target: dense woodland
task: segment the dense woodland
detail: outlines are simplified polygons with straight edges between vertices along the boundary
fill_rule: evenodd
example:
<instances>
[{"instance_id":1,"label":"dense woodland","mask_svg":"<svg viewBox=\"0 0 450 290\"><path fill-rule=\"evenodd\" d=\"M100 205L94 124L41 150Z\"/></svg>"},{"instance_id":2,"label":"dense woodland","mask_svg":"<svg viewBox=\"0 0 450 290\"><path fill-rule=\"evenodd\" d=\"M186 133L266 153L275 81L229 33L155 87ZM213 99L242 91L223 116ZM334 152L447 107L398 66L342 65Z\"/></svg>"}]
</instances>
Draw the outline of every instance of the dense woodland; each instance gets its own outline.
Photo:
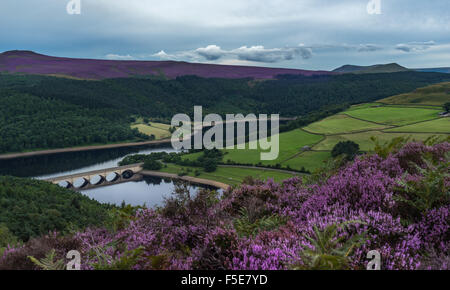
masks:
<instances>
[{"instance_id":1,"label":"dense woodland","mask_svg":"<svg viewBox=\"0 0 450 290\"><path fill-rule=\"evenodd\" d=\"M108 211L112 206L101 204L75 191L64 189L46 182L35 180L0 176L0 235L8 230L10 237L26 242L29 238L47 234L51 231L55 231L67 232L71 230L81 229L91 225L103 225L108 217ZM0 239L0 248L7 245L1 243L5 241Z\"/></svg>"},{"instance_id":2,"label":"dense woodland","mask_svg":"<svg viewBox=\"0 0 450 290\"><path fill-rule=\"evenodd\" d=\"M88 81L38 76L0 75L0 153L49 148L56 148L83 145L145 139L147 137L129 127L131 116L142 116L169 121L176 113L185 113L192 114L194 104L204 106L204 113L277 113L284 117L309 115L314 112L332 111L344 103L351 104L372 101L400 93L404 93L429 84L450 80L448 75L436 73L403 72L387 74L319 76L311 77L282 75L277 80L259 81L248 79L208 79L191 76L179 77L173 80L156 80L136 78L112 79L100 81Z\"/></svg>"}]
</instances>

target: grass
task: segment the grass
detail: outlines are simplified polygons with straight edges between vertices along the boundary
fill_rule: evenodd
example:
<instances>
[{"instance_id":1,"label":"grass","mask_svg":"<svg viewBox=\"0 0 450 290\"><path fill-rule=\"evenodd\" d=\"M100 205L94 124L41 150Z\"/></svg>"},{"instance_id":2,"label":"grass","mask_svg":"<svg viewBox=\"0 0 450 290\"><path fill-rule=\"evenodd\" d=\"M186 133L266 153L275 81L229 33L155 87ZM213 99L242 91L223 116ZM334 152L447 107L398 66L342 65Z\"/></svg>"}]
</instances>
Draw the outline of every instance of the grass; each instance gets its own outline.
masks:
<instances>
[{"instance_id":1,"label":"grass","mask_svg":"<svg viewBox=\"0 0 450 290\"><path fill-rule=\"evenodd\" d=\"M331 157L331 152L324 152L308 151L303 153L298 156L291 159L282 163L283 166L288 166L293 169L298 170L302 169L302 167L306 168L312 172L318 168L322 167L323 163Z\"/></svg>"},{"instance_id":2,"label":"grass","mask_svg":"<svg viewBox=\"0 0 450 290\"><path fill-rule=\"evenodd\" d=\"M389 132L409 132L413 133L415 132L428 133L426 132L433 133L449 133L450 131L450 118L442 118L434 120L423 122L415 124L398 127L386 130L384 131Z\"/></svg>"},{"instance_id":3,"label":"grass","mask_svg":"<svg viewBox=\"0 0 450 290\"><path fill-rule=\"evenodd\" d=\"M389 141L397 137L410 137L410 141L423 141L433 136L438 136L445 140L450 134L450 118L438 118L438 113L442 110L441 105L450 101L450 82L418 89L411 93L391 97L376 103L369 103L354 105L344 112L327 118L309 125L302 129L298 129L280 134L280 151L277 160L267 161L261 161L261 149L253 150L249 149L249 144L246 144L246 149L224 149L224 162L231 161L241 164L259 164L264 166L280 164L282 168L290 167L295 170L305 169L313 171L323 166L323 163L331 157L331 151L335 145L341 141L352 141L359 144L362 151L372 151L375 145L370 139L375 136L381 143ZM251 176L257 179L265 180L271 178L278 182L293 176L291 174L277 171L251 168L219 167L216 172L206 173L200 168L184 167L170 164L161 171L178 174L183 172L190 176L195 176L195 171L201 172L197 177L221 182L232 185L240 184L245 177ZM184 159L194 160L198 158L202 153L183 155ZM303 146L311 146L313 150L302 152ZM151 128L163 129L168 130L167 126L162 128L153 123Z\"/></svg>"},{"instance_id":4,"label":"grass","mask_svg":"<svg viewBox=\"0 0 450 290\"><path fill-rule=\"evenodd\" d=\"M364 120L375 122L388 125L406 125L411 123L429 120L433 119L438 117L439 110L433 109L412 108L404 107L397 107L381 106L383 107L371 108L367 108L345 112L350 116Z\"/></svg>"},{"instance_id":5,"label":"grass","mask_svg":"<svg viewBox=\"0 0 450 290\"><path fill-rule=\"evenodd\" d=\"M348 109L345 111L347 112L361 109L373 107L377 107L381 105L380 103L364 103L362 104L354 105L352 106Z\"/></svg>"},{"instance_id":6,"label":"grass","mask_svg":"<svg viewBox=\"0 0 450 290\"><path fill-rule=\"evenodd\" d=\"M435 135L445 137L448 135L441 134L419 133L388 133L377 131L372 131L370 132L366 132L350 134L346 134L330 136L327 136L325 140L324 140L312 148L318 150L332 150L334 146L338 143L342 141L352 141L360 145L360 150L365 151L372 151L374 147L374 143L369 138L373 136L378 138L380 142L386 142L391 140L397 137L406 137L410 136L412 141L414 140L419 141L423 141L430 137Z\"/></svg>"},{"instance_id":7,"label":"grass","mask_svg":"<svg viewBox=\"0 0 450 290\"><path fill-rule=\"evenodd\" d=\"M167 164L167 167L162 168L160 171L169 173L178 174L182 172L186 173L186 175L204 179L212 180L220 182L231 185L238 185L243 181L245 177L250 176L260 180L274 179L274 181L279 182L294 176L291 174L272 170L262 169L246 168L224 167L218 167L216 171L211 173L205 172L199 168L183 166L184 167L172 164ZM195 176L195 171L197 170L201 171L199 176ZM186 171L190 169L190 172Z\"/></svg>"},{"instance_id":8,"label":"grass","mask_svg":"<svg viewBox=\"0 0 450 290\"><path fill-rule=\"evenodd\" d=\"M152 123L154 122L147 124L135 124L131 125L131 128L137 128L140 132L149 136L154 135L157 140L167 138L171 136L171 134L169 131L170 126L165 124L159 123Z\"/></svg>"},{"instance_id":9,"label":"grass","mask_svg":"<svg viewBox=\"0 0 450 290\"><path fill-rule=\"evenodd\" d=\"M380 125L352 118L346 115L337 114L317 122L313 123L303 129L309 132L323 134L331 134L346 133L362 131L366 130L383 129L387 127L384 125Z\"/></svg>"},{"instance_id":10,"label":"grass","mask_svg":"<svg viewBox=\"0 0 450 290\"><path fill-rule=\"evenodd\" d=\"M410 93L402 94L383 99L378 102L389 104L415 104L430 105L441 106L446 103L450 101L450 82L446 82L437 84L417 89Z\"/></svg>"},{"instance_id":11,"label":"grass","mask_svg":"<svg viewBox=\"0 0 450 290\"><path fill-rule=\"evenodd\" d=\"M242 164L256 164L260 163L264 165L274 165L280 163L300 152L303 146L312 145L323 139L323 136L308 133L299 129L298 129L279 134L280 143L280 150L278 158L276 160L268 161L262 161L261 158L262 149L252 150L248 149L248 144L245 150L233 149L225 149L226 154L224 157L224 161L230 160Z\"/></svg>"}]
</instances>

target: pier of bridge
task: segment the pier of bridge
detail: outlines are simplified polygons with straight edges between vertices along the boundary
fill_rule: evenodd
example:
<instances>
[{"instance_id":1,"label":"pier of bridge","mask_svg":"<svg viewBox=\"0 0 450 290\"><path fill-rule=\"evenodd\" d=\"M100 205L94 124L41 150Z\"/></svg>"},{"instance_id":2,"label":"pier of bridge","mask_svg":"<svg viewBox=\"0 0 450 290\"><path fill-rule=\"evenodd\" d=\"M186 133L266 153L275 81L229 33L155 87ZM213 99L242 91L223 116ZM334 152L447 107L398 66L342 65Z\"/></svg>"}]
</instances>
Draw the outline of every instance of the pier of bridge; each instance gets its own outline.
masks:
<instances>
[{"instance_id":1,"label":"pier of bridge","mask_svg":"<svg viewBox=\"0 0 450 290\"><path fill-rule=\"evenodd\" d=\"M104 169L93 171L70 175L57 177L48 179L46 181L53 183L65 188L86 189L91 189L97 187L104 186L141 179L143 177L138 173L143 170L143 163L136 164Z\"/></svg>"}]
</instances>

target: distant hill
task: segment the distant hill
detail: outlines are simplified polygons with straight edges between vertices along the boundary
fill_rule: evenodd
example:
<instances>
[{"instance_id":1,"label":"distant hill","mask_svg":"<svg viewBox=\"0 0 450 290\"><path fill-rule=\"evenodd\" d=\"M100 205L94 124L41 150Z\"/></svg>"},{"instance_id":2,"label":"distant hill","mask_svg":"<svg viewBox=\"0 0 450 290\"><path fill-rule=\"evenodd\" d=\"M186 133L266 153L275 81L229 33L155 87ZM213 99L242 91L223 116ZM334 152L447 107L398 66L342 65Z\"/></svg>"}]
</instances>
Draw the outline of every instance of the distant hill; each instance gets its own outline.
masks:
<instances>
[{"instance_id":1,"label":"distant hill","mask_svg":"<svg viewBox=\"0 0 450 290\"><path fill-rule=\"evenodd\" d=\"M379 73L386 73L399 72L408 71L410 70L396 63L392 63L390 64L380 64L369 66L344 65L334 70L333 71L333 72L342 73L354 73L358 74Z\"/></svg>"},{"instance_id":2,"label":"distant hill","mask_svg":"<svg viewBox=\"0 0 450 290\"><path fill-rule=\"evenodd\" d=\"M410 93L402 94L393 96L380 100L379 102L390 104L411 104L434 105L442 105L450 101L450 82L445 82L433 85L432 85L417 89Z\"/></svg>"},{"instance_id":3,"label":"distant hill","mask_svg":"<svg viewBox=\"0 0 450 290\"><path fill-rule=\"evenodd\" d=\"M302 75L307 76L316 75L331 74L331 72L325 71L313 71L292 69L220 65L193 63L170 61L126 61L110 60L78 59L47 56L30 51L19 51L8 51L0 54L0 72L7 73L20 73L59 76L81 79L92 79L96 80L109 78L140 77L157 77L173 79L179 76L188 75L194 75L207 78L213 77L218 78L241 78L272 79L281 74Z\"/></svg>"},{"instance_id":4,"label":"distant hill","mask_svg":"<svg viewBox=\"0 0 450 290\"><path fill-rule=\"evenodd\" d=\"M426 68L418 69L414 69L415 71L424 72L433 72L446 73L450 73L450 67L444 67L440 68Z\"/></svg>"}]
</instances>

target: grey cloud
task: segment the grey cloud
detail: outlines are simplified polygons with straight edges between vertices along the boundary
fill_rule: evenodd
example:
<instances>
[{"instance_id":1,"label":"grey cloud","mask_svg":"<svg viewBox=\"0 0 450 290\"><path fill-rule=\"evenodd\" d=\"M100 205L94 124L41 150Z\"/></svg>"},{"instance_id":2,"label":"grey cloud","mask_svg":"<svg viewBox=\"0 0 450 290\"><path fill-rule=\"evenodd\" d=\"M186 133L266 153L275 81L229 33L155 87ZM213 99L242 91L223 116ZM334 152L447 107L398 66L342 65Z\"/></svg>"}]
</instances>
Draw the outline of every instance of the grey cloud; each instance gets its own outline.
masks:
<instances>
[{"instance_id":1,"label":"grey cloud","mask_svg":"<svg viewBox=\"0 0 450 290\"><path fill-rule=\"evenodd\" d=\"M436 45L437 44L433 41L430 41L426 42L411 42L404 44L398 44L396 47L396 49L404 52L416 52L423 51L428 49L432 46Z\"/></svg>"},{"instance_id":2,"label":"grey cloud","mask_svg":"<svg viewBox=\"0 0 450 290\"><path fill-rule=\"evenodd\" d=\"M304 46L281 48L267 49L263 46L252 46L250 47L244 46L234 50L230 52L237 56L239 60L244 60L249 61L271 63L287 60L291 60L299 56L304 59L308 59L312 57L312 52L311 48L303 47Z\"/></svg>"},{"instance_id":3,"label":"grey cloud","mask_svg":"<svg viewBox=\"0 0 450 290\"><path fill-rule=\"evenodd\" d=\"M382 47L377 45L371 44L360 44L357 50L359 51L357 52L372 52L377 51L382 49Z\"/></svg>"},{"instance_id":4,"label":"grey cloud","mask_svg":"<svg viewBox=\"0 0 450 290\"><path fill-rule=\"evenodd\" d=\"M243 46L239 48L230 50L225 50L216 45L208 45L210 46L198 48L192 51L186 51L173 54L168 54L162 51L152 56L164 59L183 59L198 60L202 58L208 61L214 61L222 58L235 59L247 61L266 63L274 63L287 60L292 60L298 57L304 59L308 59L312 57L312 48L302 46L279 48L266 48L263 46Z\"/></svg>"}]
</instances>

